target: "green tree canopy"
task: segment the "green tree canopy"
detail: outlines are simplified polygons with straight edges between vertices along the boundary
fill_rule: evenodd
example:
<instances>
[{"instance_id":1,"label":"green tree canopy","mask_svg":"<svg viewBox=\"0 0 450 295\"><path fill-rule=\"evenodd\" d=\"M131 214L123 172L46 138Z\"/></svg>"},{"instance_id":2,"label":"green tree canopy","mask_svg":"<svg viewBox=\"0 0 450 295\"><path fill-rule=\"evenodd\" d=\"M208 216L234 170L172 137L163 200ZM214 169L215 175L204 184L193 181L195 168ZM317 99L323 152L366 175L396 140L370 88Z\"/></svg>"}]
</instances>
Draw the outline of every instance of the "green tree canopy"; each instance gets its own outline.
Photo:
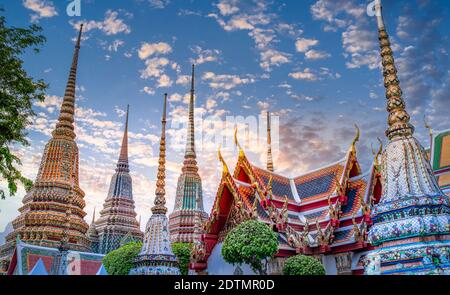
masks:
<instances>
[{"instance_id":1,"label":"green tree canopy","mask_svg":"<svg viewBox=\"0 0 450 295\"><path fill-rule=\"evenodd\" d=\"M109 253L103 258L102 262L106 269L109 275L128 275L130 271L134 266L133 262L139 253L142 247L142 242L131 242Z\"/></svg>"},{"instance_id":2,"label":"green tree canopy","mask_svg":"<svg viewBox=\"0 0 450 295\"><path fill-rule=\"evenodd\" d=\"M286 259L285 264L283 271L284 275L325 275L325 270L322 264L315 258L310 256L300 255L296 255Z\"/></svg>"},{"instance_id":3,"label":"green tree canopy","mask_svg":"<svg viewBox=\"0 0 450 295\"><path fill-rule=\"evenodd\" d=\"M230 231L226 237L222 247L222 255L226 262L233 264L249 264L254 272L260 274L267 274L267 266L269 259L273 257L277 252L278 246L277 234L268 226L263 222L255 220L249 220L240 224Z\"/></svg>"},{"instance_id":4,"label":"green tree canopy","mask_svg":"<svg viewBox=\"0 0 450 295\"><path fill-rule=\"evenodd\" d=\"M23 62L20 57L26 50L31 48L38 52L38 46L42 45L45 41L45 37L39 33L43 30L39 26L34 24L26 28L8 27L5 17L2 15L4 10L0 8L0 178L5 179L8 184L9 194L14 195L17 191L17 186L18 182L22 183L26 189L31 188L31 181L22 176L21 172L15 166L21 164L20 159L11 152L10 147L15 144L19 144L28 145L25 128L31 123L31 118L35 115L32 109L32 103L35 101L43 101L47 85L41 80L36 81L26 73L23 67ZM5 199L5 192L0 189L0 198Z\"/></svg>"},{"instance_id":5,"label":"green tree canopy","mask_svg":"<svg viewBox=\"0 0 450 295\"><path fill-rule=\"evenodd\" d=\"M179 265L180 271L182 275L187 275L188 273L188 269L190 261L190 257L192 248L192 244L190 243L173 243L172 245L172 249L173 253L177 256Z\"/></svg>"}]
</instances>

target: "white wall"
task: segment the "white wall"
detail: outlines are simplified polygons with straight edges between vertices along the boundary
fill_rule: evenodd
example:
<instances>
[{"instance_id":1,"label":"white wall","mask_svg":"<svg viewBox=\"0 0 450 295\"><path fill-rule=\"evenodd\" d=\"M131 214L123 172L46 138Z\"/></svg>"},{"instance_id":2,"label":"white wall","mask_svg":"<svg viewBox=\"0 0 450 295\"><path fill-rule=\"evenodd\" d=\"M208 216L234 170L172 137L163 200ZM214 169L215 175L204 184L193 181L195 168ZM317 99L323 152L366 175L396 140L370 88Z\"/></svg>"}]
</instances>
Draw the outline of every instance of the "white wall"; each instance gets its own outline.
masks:
<instances>
[{"instance_id":1,"label":"white wall","mask_svg":"<svg viewBox=\"0 0 450 295\"><path fill-rule=\"evenodd\" d=\"M209 275L233 275L236 267L224 261L221 252L222 247L222 243L217 243L207 261L208 266L207 270ZM253 275L255 274L248 265L244 264L239 266L242 270L244 275Z\"/></svg>"},{"instance_id":2,"label":"white wall","mask_svg":"<svg viewBox=\"0 0 450 295\"><path fill-rule=\"evenodd\" d=\"M334 255L328 255L322 257L322 262L324 266L326 274L327 275L337 275L336 261Z\"/></svg>"}]
</instances>

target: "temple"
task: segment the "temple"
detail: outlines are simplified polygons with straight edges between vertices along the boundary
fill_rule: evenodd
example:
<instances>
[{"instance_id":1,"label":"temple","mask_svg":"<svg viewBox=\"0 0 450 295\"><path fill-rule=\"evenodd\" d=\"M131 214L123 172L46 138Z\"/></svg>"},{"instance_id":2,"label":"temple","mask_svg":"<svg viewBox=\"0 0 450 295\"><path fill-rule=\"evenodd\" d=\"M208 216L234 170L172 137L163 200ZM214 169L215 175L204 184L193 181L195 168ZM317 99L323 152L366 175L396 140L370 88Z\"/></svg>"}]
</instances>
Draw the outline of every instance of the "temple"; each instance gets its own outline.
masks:
<instances>
[{"instance_id":1,"label":"temple","mask_svg":"<svg viewBox=\"0 0 450 295\"><path fill-rule=\"evenodd\" d=\"M174 210L169 216L170 222L170 236L172 242L179 242L192 243L195 239L194 235L196 224L195 222L197 214L202 222L208 218L207 212L204 212L203 205L202 186L201 179L198 173L198 168L196 159L195 144L194 117L194 74L195 66L192 64L191 90L190 93L189 112L186 148L182 170L182 174L178 177Z\"/></svg>"},{"instance_id":2,"label":"temple","mask_svg":"<svg viewBox=\"0 0 450 295\"><path fill-rule=\"evenodd\" d=\"M167 93L164 96L164 103L162 119L162 129L160 143L160 149L154 205L151 209L152 214L146 226L145 234L142 248L134 263L134 268L130 270L130 275L179 275L180 271L178 267L177 257L172 252L169 234L169 223L166 214L167 212L165 196L165 173L166 151L166 121Z\"/></svg>"},{"instance_id":3,"label":"temple","mask_svg":"<svg viewBox=\"0 0 450 295\"><path fill-rule=\"evenodd\" d=\"M367 240L367 231L372 222L370 215L370 205L380 199L381 188L378 158L380 151L374 153L374 160L370 169L363 174L358 162L355 145L359 138L359 128L344 158L316 170L294 177L287 177L257 166L251 163L240 146L235 131L235 141L239 148L239 157L232 173L219 153L219 158L223 165L222 176L210 216L204 225L200 242L196 243L190 269L197 273L220 274L231 274L235 273L252 274L251 269L246 265L235 267L225 262L221 255L221 245L230 229L246 219L257 219L266 223L278 234L279 248L275 258L269 264L269 274L281 274L285 258L299 253L315 256L323 262L328 274L350 274L363 272L362 265L356 265L360 257L368 247Z\"/></svg>"},{"instance_id":4,"label":"temple","mask_svg":"<svg viewBox=\"0 0 450 295\"><path fill-rule=\"evenodd\" d=\"M368 235L369 242L377 248L369 252L365 260L365 274L450 274L450 198L443 192L438 183L424 149L414 136L414 128L410 123L410 117L406 110L398 78L392 51L382 16L381 0L375 0L375 6L379 35L384 81L386 91L388 118L388 128L386 132L389 142L382 156L382 177L383 189L379 203L374 206L372 216L374 225L370 228ZM446 157L438 150L431 155L434 167L438 169L438 178L440 183L446 187L448 176L440 165L448 165ZM438 147L446 136L438 137Z\"/></svg>"},{"instance_id":5,"label":"temple","mask_svg":"<svg viewBox=\"0 0 450 295\"><path fill-rule=\"evenodd\" d=\"M96 251L95 252L106 254L131 241L142 241L143 235L139 227L139 223L137 222L132 191L132 179L129 173L128 150L128 126L129 106L127 108L124 133L119 158L116 167L115 173L112 177L108 194L103 206L103 210L100 211L100 217L93 225L97 233L92 230L92 236L88 236Z\"/></svg>"},{"instance_id":6,"label":"temple","mask_svg":"<svg viewBox=\"0 0 450 295\"><path fill-rule=\"evenodd\" d=\"M75 140L74 124L76 80L78 60L83 25L81 25L76 44L66 88L60 112L56 127L52 133L52 137L46 145L35 182L23 199L23 206L19 209L20 215L12 221L13 231L7 235L5 244L0 250L3 271L8 270L8 274L28 274L39 260L46 268L48 274L67 274L67 265L71 256L76 255L81 268L77 269L81 273L90 273L82 269L91 264L83 262L87 259L97 266L101 265L102 256L85 254L91 250L90 242L86 236L88 225L83 219L86 214L83 209L85 205L83 190L79 186L79 152Z\"/></svg>"},{"instance_id":7,"label":"temple","mask_svg":"<svg viewBox=\"0 0 450 295\"><path fill-rule=\"evenodd\" d=\"M254 274L248 265L234 266L225 262L221 254L222 243L228 232L240 222L250 219L257 219L269 225L278 234L279 250L269 264L268 273L280 275L286 258L296 254L312 255L322 262L327 274L449 274L449 230L449 201L450 173L450 131L444 131L430 137L432 143L428 155L413 135L414 128L410 123L402 98L391 49L381 16L381 4L376 1L384 79L389 114L387 135L389 142L384 152L380 141L379 151L372 151L374 156L370 169L362 174L357 158L356 145L359 138L359 129L345 157L339 161L296 177L287 177L273 172L273 164L270 153L270 126L268 126L268 153L266 170L251 163L238 143L236 130L235 141L239 149L239 156L233 172L229 170L219 151L219 159L223 165L223 171L210 217L203 225L201 237L195 244L190 266L191 272L197 274Z\"/></svg>"}]
</instances>

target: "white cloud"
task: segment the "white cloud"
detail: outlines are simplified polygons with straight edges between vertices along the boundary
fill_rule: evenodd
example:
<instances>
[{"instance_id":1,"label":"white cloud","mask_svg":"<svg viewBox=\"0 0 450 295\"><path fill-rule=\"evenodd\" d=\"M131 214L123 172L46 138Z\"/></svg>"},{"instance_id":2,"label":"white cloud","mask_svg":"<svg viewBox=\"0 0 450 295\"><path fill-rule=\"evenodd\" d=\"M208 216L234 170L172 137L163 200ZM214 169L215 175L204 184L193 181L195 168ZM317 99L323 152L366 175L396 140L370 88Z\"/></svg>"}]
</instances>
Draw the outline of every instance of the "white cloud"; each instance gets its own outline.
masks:
<instances>
[{"instance_id":1,"label":"white cloud","mask_svg":"<svg viewBox=\"0 0 450 295\"><path fill-rule=\"evenodd\" d=\"M138 51L139 58L143 60L155 54L155 55L162 54L167 54L171 52L172 51L172 47L168 44L164 42L161 42L157 43L143 43Z\"/></svg>"},{"instance_id":2,"label":"white cloud","mask_svg":"<svg viewBox=\"0 0 450 295\"><path fill-rule=\"evenodd\" d=\"M300 38L295 42L296 50L303 53L307 51L311 47L317 45L319 41L315 39Z\"/></svg>"},{"instance_id":3,"label":"white cloud","mask_svg":"<svg viewBox=\"0 0 450 295\"><path fill-rule=\"evenodd\" d=\"M129 34L131 31L130 27L125 23L123 19L118 18L118 12L109 10L105 14L105 19L102 21L96 21L92 20L88 21L70 22L74 28L78 30L80 24L83 23L84 25L83 29L85 33L96 29L101 31L107 35L115 35L120 33Z\"/></svg>"},{"instance_id":4,"label":"white cloud","mask_svg":"<svg viewBox=\"0 0 450 295\"><path fill-rule=\"evenodd\" d=\"M311 49L313 50L308 50L305 54L306 59L316 60L317 59L323 59L327 58L331 56L329 53L323 51L319 51L315 50Z\"/></svg>"},{"instance_id":5,"label":"white cloud","mask_svg":"<svg viewBox=\"0 0 450 295\"><path fill-rule=\"evenodd\" d=\"M318 80L318 76L314 73L309 68L305 68L303 72L299 71L297 72L289 73L289 76L293 78L293 79L310 81L314 81Z\"/></svg>"},{"instance_id":6,"label":"white cloud","mask_svg":"<svg viewBox=\"0 0 450 295\"><path fill-rule=\"evenodd\" d=\"M169 76L165 74L164 74L160 76L158 80L157 88L166 88L172 86L173 83Z\"/></svg>"},{"instance_id":7,"label":"white cloud","mask_svg":"<svg viewBox=\"0 0 450 295\"><path fill-rule=\"evenodd\" d=\"M151 7L158 9L162 9L166 7L166 6L170 4L170 0L148 0L149 3Z\"/></svg>"},{"instance_id":8,"label":"white cloud","mask_svg":"<svg viewBox=\"0 0 450 295\"><path fill-rule=\"evenodd\" d=\"M24 7L31 10L36 13L31 15L31 21L35 21L41 18L50 18L54 16L58 15L58 13L55 8L53 3L51 1L41 0L24 0L23 3Z\"/></svg>"},{"instance_id":9,"label":"white cloud","mask_svg":"<svg viewBox=\"0 0 450 295\"><path fill-rule=\"evenodd\" d=\"M346 53L349 55L350 59L346 64L347 68L359 68L362 66L366 66L370 69L375 69L380 67L379 58L379 53L377 49L377 40L373 30L365 29L355 25L350 25L342 34L343 47Z\"/></svg>"},{"instance_id":10,"label":"white cloud","mask_svg":"<svg viewBox=\"0 0 450 295\"><path fill-rule=\"evenodd\" d=\"M116 105L114 109L114 110L119 117L123 117L126 113L127 112L123 109L122 109Z\"/></svg>"},{"instance_id":11,"label":"white cloud","mask_svg":"<svg viewBox=\"0 0 450 295\"><path fill-rule=\"evenodd\" d=\"M153 95L155 94L155 90L153 88L146 86L140 91L143 92L149 95Z\"/></svg>"},{"instance_id":12,"label":"white cloud","mask_svg":"<svg viewBox=\"0 0 450 295\"><path fill-rule=\"evenodd\" d=\"M218 7L221 14L221 15L225 16L233 14L238 12L239 10L240 9L236 6L235 5L237 1L231 0L233 1L221 0L216 6Z\"/></svg>"},{"instance_id":13,"label":"white cloud","mask_svg":"<svg viewBox=\"0 0 450 295\"><path fill-rule=\"evenodd\" d=\"M185 86L189 84L191 79L192 78L188 75L182 75L178 76L178 77L176 81L176 84L184 85Z\"/></svg>"},{"instance_id":14,"label":"white cloud","mask_svg":"<svg viewBox=\"0 0 450 295\"><path fill-rule=\"evenodd\" d=\"M147 79L151 77L160 77L163 73L165 65L166 67L169 63L169 60L166 58L162 58L154 57L156 58L147 59L145 62L146 68L143 70L141 70L141 76L139 76L143 79Z\"/></svg>"},{"instance_id":15,"label":"white cloud","mask_svg":"<svg viewBox=\"0 0 450 295\"><path fill-rule=\"evenodd\" d=\"M169 96L169 101L174 102L180 102L182 100L182 96L178 93L174 93Z\"/></svg>"},{"instance_id":16,"label":"white cloud","mask_svg":"<svg viewBox=\"0 0 450 295\"><path fill-rule=\"evenodd\" d=\"M214 74L216 73L210 72L205 72L202 77L203 80L208 81L209 81L209 86L214 89L223 89L228 90L236 87L239 85L254 83L255 79L250 77L242 78L236 75L224 75L226 74L218 75Z\"/></svg>"},{"instance_id":17,"label":"white cloud","mask_svg":"<svg viewBox=\"0 0 450 295\"><path fill-rule=\"evenodd\" d=\"M260 54L261 58L261 62L260 65L263 69L268 70L270 70L270 66L274 66L272 65L278 66L285 63L289 63L290 62L289 55L285 53L280 52L274 49L267 49L269 50L262 51Z\"/></svg>"},{"instance_id":18,"label":"white cloud","mask_svg":"<svg viewBox=\"0 0 450 295\"><path fill-rule=\"evenodd\" d=\"M248 35L254 40L256 47L260 54L260 67L267 72L271 71L271 66L279 66L283 64L291 62L290 58L290 54L282 52L274 48L273 44L280 41L276 39L276 30L280 32L287 32L293 36L297 35L299 31L295 29L295 26L284 23L279 26L272 21L277 18L276 14L267 12L269 5L265 2L258 2L250 7L242 4L241 7L237 7L238 1L220 1L218 5L220 11L220 15L211 12L208 17L214 18L225 31L232 31L243 30L248 31Z\"/></svg>"},{"instance_id":19,"label":"white cloud","mask_svg":"<svg viewBox=\"0 0 450 295\"><path fill-rule=\"evenodd\" d=\"M124 45L124 41L119 39L117 39L113 41L114 42L110 44L107 48L108 51L117 52L119 47Z\"/></svg>"},{"instance_id":20,"label":"white cloud","mask_svg":"<svg viewBox=\"0 0 450 295\"><path fill-rule=\"evenodd\" d=\"M196 54L197 54L197 57L190 60L193 63L199 65L208 62L213 62L218 61L220 57L221 51L217 49L203 49L199 46L195 46L191 48L191 51Z\"/></svg>"},{"instance_id":21,"label":"white cloud","mask_svg":"<svg viewBox=\"0 0 450 295\"><path fill-rule=\"evenodd\" d=\"M217 102L212 98L208 98L206 103L206 107L208 110L212 109L217 106Z\"/></svg>"}]
</instances>

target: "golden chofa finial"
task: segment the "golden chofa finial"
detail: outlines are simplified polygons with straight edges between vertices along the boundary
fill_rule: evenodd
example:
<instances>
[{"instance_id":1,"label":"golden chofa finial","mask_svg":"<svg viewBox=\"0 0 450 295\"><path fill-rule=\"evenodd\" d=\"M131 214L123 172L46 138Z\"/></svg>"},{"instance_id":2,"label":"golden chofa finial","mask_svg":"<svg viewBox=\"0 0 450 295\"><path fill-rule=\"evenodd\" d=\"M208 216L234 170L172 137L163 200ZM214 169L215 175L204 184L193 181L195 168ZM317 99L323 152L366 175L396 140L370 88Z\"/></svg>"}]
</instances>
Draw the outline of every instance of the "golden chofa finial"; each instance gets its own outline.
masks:
<instances>
[{"instance_id":1,"label":"golden chofa finial","mask_svg":"<svg viewBox=\"0 0 450 295\"><path fill-rule=\"evenodd\" d=\"M227 165L223 157L222 156L220 149L221 148L219 145L218 152L218 157L221 162L223 166L223 169L222 174L224 175L229 173L229 170Z\"/></svg>"},{"instance_id":2,"label":"golden chofa finial","mask_svg":"<svg viewBox=\"0 0 450 295\"><path fill-rule=\"evenodd\" d=\"M376 153L372 145L372 153L374 156L374 165L377 166L379 165L379 157L382 153L383 147L383 143L382 141L378 136L377 139L379 143L379 147L377 152Z\"/></svg>"},{"instance_id":3,"label":"golden chofa finial","mask_svg":"<svg viewBox=\"0 0 450 295\"><path fill-rule=\"evenodd\" d=\"M342 186L341 185L339 178L335 175L334 175L336 186L336 187L335 191L338 196L340 196L344 195L344 191Z\"/></svg>"},{"instance_id":4,"label":"golden chofa finial","mask_svg":"<svg viewBox=\"0 0 450 295\"><path fill-rule=\"evenodd\" d=\"M238 147L239 151L239 158L241 158L245 156L244 152L239 142L237 136L238 128L239 127L235 126L234 135L234 142L237 147Z\"/></svg>"},{"instance_id":5,"label":"golden chofa finial","mask_svg":"<svg viewBox=\"0 0 450 295\"><path fill-rule=\"evenodd\" d=\"M354 124L356 131L356 133L351 145L351 150L355 155L356 151L356 142L358 142L360 137L360 130L357 124Z\"/></svg>"}]
</instances>

